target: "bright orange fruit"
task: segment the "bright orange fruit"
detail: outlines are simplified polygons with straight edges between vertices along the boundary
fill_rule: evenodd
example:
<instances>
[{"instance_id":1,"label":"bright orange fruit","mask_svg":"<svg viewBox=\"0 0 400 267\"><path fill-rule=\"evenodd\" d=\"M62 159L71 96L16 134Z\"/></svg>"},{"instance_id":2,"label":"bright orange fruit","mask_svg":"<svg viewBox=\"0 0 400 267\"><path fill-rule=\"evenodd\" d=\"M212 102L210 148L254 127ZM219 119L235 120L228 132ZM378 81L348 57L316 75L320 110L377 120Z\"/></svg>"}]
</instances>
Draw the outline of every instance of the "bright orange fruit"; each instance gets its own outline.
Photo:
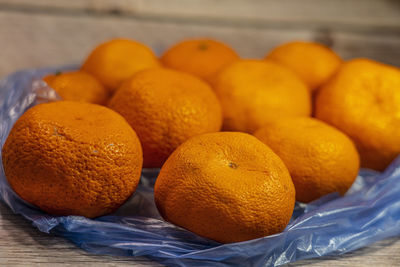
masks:
<instances>
[{"instance_id":1,"label":"bright orange fruit","mask_svg":"<svg viewBox=\"0 0 400 267\"><path fill-rule=\"evenodd\" d=\"M96 77L110 92L114 92L123 82L137 72L146 69L159 66L159 61L150 49L141 43L132 40L124 39L114 39L101 44L94 49L82 65L82 69Z\"/></svg>"},{"instance_id":2,"label":"bright orange fruit","mask_svg":"<svg viewBox=\"0 0 400 267\"><path fill-rule=\"evenodd\" d=\"M193 74L211 83L216 74L225 66L239 59L239 58L235 51L227 45L215 40L205 39L197 39L193 40L186 40L178 43L165 52L161 59L162 62L166 67Z\"/></svg>"},{"instance_id":3,"label":"bright orange fruit","mask_svg":"<svg viewBox=\"0 0 400 267\"><path fill-rule=\"evenodd\" d=\"M144 167L160 167L171 153L182 143L190 137L202 133L220 131L222 120L221 108L217 98L211 88L202 80L192 75L164 68L156 68L143 71L135 75L121 86L109 102L109 107L120 113L129 123L138 135L143 147Z\"/></svg>"},{"instance_id":4,"label":"bright orange fruit","mask_svg":"<svg viewBox=\"0 0 400 267\"><path fill-rule=\"evenodd\" d=\"M296 200L303 202L309 202L317 199L329 193L338 192L343 195L351 186L357 176L360 164L359 156L355 147L350 138L338 130L321 121L311 118L302 118L287 118L278 120L256 131L254 135L271 148L283 161L289 170L296 189Z\"/></svg>"},{"instance_id":5,"label":"bright orange fruit","mask_svg":"<svg viewBox=\"0 0 400 267\"><path fill-rule=\"evenodd\" d=\"M220 72L215 81L214 88L221 102L224 117L223 130L248 132L251 133L273 120L289 116L309 116L311 112L311 98L310 93L305 84L294 74L289 70L271 61L259 60L240 60L229 65Z\"/></svg>"},{"instance_id":6,"label":"bright orange fruit","mask_svg":"<svg viewBox=\"0 0 400 267\"><path fill-rule=\"evenodd\" d=\"M323 87L317 96L315 113L316 117L331 124L345 133L353 139L359 151L361 158L361 166L378 170L384 170L388 165L396 156L400 154L400 70L397 68L366 59L355 59L345 63L339 71L330 82Z\"/></svg>"},{"instance_id":7,"label":"bright orange fruit","mask_svg":"<svg viewBox=\"0 0 400 267\"><path fill-rule=\"evenodd\" d=\"M73 71L67 72L47 75L42 79L58 93L63 100L77 101L81 101L86 102L97 104L106 104L108 97L108 93L107 91L98 80L91 75L83 71Z\"/></svg>"},{"instance_id":8,"label":"bright orange fruit","mask_svg":"<svg viewBox=\"0 0 400 267\"><path fill-rule=\"evenodd\" d=\"M341 58L332 50L324 45L312 42L293 41L279 46L272 50L266 57L266 59L275 61L277 63L288 68L298 75L308 86L312 90L316 90L330 78L337 70L340 66L342 62Z\"/></svg>"},{"instance_id":9,"label":"bright orange fruit","mask_svg":"<svg viewBox=\"0 0 400 267\"><path fill-rule=\"evenodd\" d=\"M164 164L155 183L154 194L156 204L161 214L166 220L185 228L201 236L224 243L244 241L281 232L289 222L293 211L295 200L295 189L287 169L281 159L268 147L251 135L235 132L220 132L198 135L191 138L176 149Z\"/></svg>"},{"instance_id":10,"label":"bright orange fruit","mask_svg":"<svg viewBox=\"0 0 400 267\"><path fill-rule=\"evenodd\" d=\"M117 113L103 106L80 102L60 101L51 103L43 104L32 107L19 118L13 127L2 149L2 157L4 169L8 182L17 194L23 199L51 214L62 215L80 215L92 218L112 212L125 202L135 190L140 178L143 157L140 143L135 133L126 121Z\"/></svg>"}]
</instances>

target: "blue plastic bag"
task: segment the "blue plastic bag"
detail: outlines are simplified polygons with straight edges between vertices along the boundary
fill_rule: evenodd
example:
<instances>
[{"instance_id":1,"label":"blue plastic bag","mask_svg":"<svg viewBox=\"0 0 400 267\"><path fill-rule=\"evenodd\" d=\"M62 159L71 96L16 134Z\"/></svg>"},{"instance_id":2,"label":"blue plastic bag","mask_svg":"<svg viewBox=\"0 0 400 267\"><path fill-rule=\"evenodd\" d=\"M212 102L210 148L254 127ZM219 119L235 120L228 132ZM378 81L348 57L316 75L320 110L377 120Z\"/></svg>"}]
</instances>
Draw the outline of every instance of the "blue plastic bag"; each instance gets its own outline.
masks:
<instances>
[{"instance_id":1,"label":"blue plastic bag","mask_svg":"<svg viewBox=\"0 0 400 267\"><path fill-rule=\"evenodd\" d=\"M354 185L343 198L333 193L307 205L297 203L292 220L282 233L244 242L223 245L200 237L190 232L163 221L155 208L152 189L158 170L150 169L143 170L141 182L136 192L116 213L93 220L77 216L53 216L46 214L20 199L9 186L2 166L0 172L0 197L14 212L22 215L41 231L66 237L80 247L92 253L129 256L145 256L170 266L227 266L231 265L250 266L276 266L302 259L317 257L325 255L338 255L367 245L382 239L400 235L400 156L382 173L362 169ZM2 147L13 124L26 109L39 102L58 98L54 92L38 81L31 83L45 74L59 70L73 69L73 67L32 70L17 72L0 82L0 138Z\"/></svg>"}]
</instances>

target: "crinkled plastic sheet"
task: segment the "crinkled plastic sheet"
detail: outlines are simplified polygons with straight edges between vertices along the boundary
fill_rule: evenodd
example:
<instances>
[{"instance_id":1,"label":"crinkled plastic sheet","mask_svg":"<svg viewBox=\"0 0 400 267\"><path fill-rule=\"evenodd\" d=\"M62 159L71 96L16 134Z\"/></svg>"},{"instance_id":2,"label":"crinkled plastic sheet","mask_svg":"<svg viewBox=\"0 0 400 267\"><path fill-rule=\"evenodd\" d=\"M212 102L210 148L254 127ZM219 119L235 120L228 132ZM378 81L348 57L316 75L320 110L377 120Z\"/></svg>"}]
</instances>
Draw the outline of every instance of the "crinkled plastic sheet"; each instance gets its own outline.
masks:
<instances>
[{"instance_id":1,"label":"crinkled plastic sheet","mask_svg":"<svg viewBox=\"0 0 400 267\"><path fill-rule=\"evenodd\" d=\"M308 205L297 204L292 220L282 233L245 242L224 245L202 238L162 220L154 206L152 186L157 175L157 170L147 169L143 170L141 182L136 192L116 213L93 220L77 216L54 216L46 214L20 199L9 187L2 167L0 174L0 197L14 212L22 215L41 231L63 236L89 252L100 254L131 256L145 256L170 266L204 266L208 265L219 266L235 265L246 266L276 266L302 259L317 257L325 255L336 255L348 252L385 238L400 235L400 157L382 173L362 169L355 183L345 197L339 197L336 193L326 196ZM40 102L59 98L52 90L36 79L51 71L73 69L73 65L69 67L21 71L11 75L0 82L0 137L2 146L14 122L29 107Z\"/></svg>"}]
</instances>

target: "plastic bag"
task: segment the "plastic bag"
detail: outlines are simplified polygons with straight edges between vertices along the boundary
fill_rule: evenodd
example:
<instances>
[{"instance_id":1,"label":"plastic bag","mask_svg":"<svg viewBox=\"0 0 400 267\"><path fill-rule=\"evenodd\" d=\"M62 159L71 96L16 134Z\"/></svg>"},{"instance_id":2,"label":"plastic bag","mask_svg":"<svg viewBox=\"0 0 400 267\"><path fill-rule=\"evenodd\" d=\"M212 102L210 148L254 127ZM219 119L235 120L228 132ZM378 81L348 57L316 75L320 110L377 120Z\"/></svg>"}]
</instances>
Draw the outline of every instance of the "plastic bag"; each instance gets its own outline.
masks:
<instances>
[{"instance_id":1,"label":"plastic bag","mask_svg":"<svg viewBox=\"0 0 400 267\"><path fill-rule=\"evenodd\" d=\"M0 172L0 197L14 212L22 215L41 231L63 236L89 252L100 254L131 256L145 256L170 266L204 266L208 265L219 266L237 265L244 266L276 266L302 259L317 257L325 255L338 255L389 237L400 235L400 156L382 173L362 169L354 185L343 198L333 193L307 205L297 203L292 220L282 233L244 242L223 245L200 237L190 232L163 221L155 208L152 189L158 170L152 169L143 170L141 182L136 192L116 213L93 220L77 216L53 216L46 214L20 199L9 187L2 166ZM37 81L32 84L35 78L39 78L47 73L58 70L74 69L70 67L21 71L9 76L0 83L0 132L2 147L14 122L27 108L41 101L57 99L57 95L49 88Z\"/></svg>"}]
</instances>

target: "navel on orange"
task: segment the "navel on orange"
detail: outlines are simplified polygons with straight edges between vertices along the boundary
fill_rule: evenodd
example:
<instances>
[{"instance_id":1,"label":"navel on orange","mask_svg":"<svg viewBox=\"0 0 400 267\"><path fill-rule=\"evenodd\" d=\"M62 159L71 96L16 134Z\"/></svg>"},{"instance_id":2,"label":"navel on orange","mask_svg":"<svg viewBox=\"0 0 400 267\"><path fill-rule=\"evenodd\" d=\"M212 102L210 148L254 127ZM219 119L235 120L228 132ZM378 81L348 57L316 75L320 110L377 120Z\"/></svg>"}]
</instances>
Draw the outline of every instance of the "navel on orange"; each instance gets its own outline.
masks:
<instances>
[{"instance_id":1,"label":"navel on orange","mask_svg":"<svg viewBox=\"0 0 400 267\"><path fill-rule=\"evenodd\" d=\"M154 194L156 204L161 214L166 220L189 230L201 236L224 243L244 241L277 233L283 231L290 219L293 211L295 200L295 190L288 171L281 159L267 146L252 136L244 133L232 132L219 132L199 135L192 137L177 148L164 164L155 183Z\"/></svg>"},{"instance_id":2,"label":"navel on orange","mask_svg":"<svg viewBox=\"0 0 400 267\"><path fill-rule=\"evenodd\" d=\"M17 121L13 127L4 145L2 152L2 157L4 169L8 182L17 194L23 199L51 214L62 215L80 215L92 218L112 212L125 202L135 190L140 178L142 163L142 152L140 143L135 133L123 117L108 108L98 105L80 102L59 101L35 106L26 111Z\"/></svg>"}]
</instances>

